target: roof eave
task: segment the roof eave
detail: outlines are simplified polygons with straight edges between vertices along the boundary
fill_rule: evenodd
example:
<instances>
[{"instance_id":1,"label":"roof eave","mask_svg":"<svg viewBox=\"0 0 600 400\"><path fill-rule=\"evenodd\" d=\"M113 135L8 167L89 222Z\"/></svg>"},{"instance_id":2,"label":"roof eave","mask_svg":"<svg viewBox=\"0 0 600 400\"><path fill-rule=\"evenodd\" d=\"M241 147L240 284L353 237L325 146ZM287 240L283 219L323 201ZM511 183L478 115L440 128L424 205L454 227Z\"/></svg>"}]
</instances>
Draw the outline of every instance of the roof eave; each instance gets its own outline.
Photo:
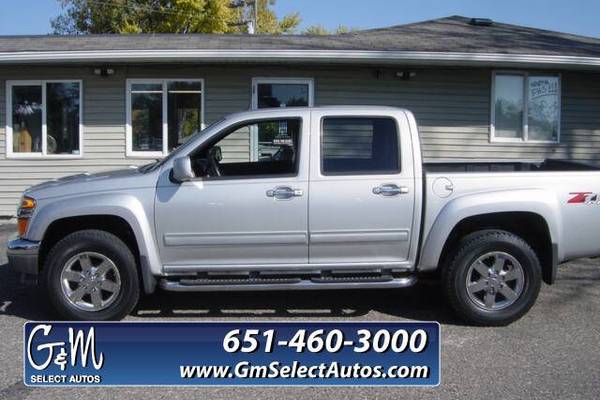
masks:
<instances>
[{"instance_id":1,"label":"roof eave","mask_svg":"<svg viewBox=\"0 0 600 400\"><path fill-rule=\"evenodd\" d=\"M347 50L196 50L169 49L165 50L109 50L75 51L0 52L0 64L74 63L125 62L151 63L176 61L183 62L290 62L360 64L376 63L381 64L479 66L495 66L518 67L523 66L553 68L586 69L600 69L600 57L565 56L553 55L454 52L377 51Z\"/></svg>"}]
</instances>

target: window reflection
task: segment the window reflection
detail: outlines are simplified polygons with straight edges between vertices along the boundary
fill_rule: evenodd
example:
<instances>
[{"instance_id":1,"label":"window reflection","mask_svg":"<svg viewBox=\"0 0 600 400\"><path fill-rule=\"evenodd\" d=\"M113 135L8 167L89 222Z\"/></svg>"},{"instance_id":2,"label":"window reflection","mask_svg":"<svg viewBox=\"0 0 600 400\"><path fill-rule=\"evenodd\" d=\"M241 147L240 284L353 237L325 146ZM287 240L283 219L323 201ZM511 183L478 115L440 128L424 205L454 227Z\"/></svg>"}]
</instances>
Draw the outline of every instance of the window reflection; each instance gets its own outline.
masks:
<instances>
[{"instance_id":1,"label":"window reflection","mask_svg":"<svg viewBox=\"0 0 600 400\"><path fill-rule=\"evenodd\" d=\"M79 126L80 106L79 83L75 82L58 82L47 84L46 91L47 105L46 109L47 131L47 154L79 154Z\"/></svg>"},{"instance_id":2,"label":"window reflection","mask_svg":"<svg viewBox=\"0 0 600 400\"><path fill-rule=\"evenodd\" d=\"M309 106L309 84L267 83L261 83L257 85L258 108L289 107L294 107Z\"/></svg>"},{"instance_id":3,"label":"window reflection","mask_svg":"<svg viewBox=\"0 0 600 400\"><path fill-rule=\"evenodd\" d=\"M495 85L495 135L499 137L520 138L523 136L523 125L524 97L523 84L524 78L521 76L501 75L497 75Z\"/></svg>"},{"instance_id":4,"label":"window reflection","mask_svg":"<svg viewBox=\"0 0 600 400\"><path fill-rule=\"evenodd\" d=\"M13 152L18 153L42 153L42 85L28 85L26 86L12 86L12 118L13 140Z\"/></svg>"},{"instance_id":5,"label":"window reflection","mask_svg":"<svg viewBox=\"0 0 600 400\"><path fill-rule=\"evenodd\" d=\"M539 140L554 141L558 139L560 102L559 93L559 81L558 77L529 76L528 88L529 92L528 96L529 100L528 105L528 136L530 140Z\"/></svg>"},{"instance_id":6,"label":"window reflection","mask_svg":"<svg viewBox=\"0 0 600 400\"><path fill-rule=\"evenodd\" d=\"M170 151L184 143L187 138L201 130L201 118L202 86L201 82L187 81L176 81L168 83L168 147Z\"/></svg>"},{"instance_id":7,"label":"window reflection","mask_svg":"<svg viewBox=\"0 0 600 400\"><path fill-rule=\"evenodd\" d=\"M162 152L163 137L162 128L162 86L159 82L158 84L132 84L131 97L132 109L131 113L132 141L132 147L133 151L158 151Z\"/></svg>"}]
</instances>

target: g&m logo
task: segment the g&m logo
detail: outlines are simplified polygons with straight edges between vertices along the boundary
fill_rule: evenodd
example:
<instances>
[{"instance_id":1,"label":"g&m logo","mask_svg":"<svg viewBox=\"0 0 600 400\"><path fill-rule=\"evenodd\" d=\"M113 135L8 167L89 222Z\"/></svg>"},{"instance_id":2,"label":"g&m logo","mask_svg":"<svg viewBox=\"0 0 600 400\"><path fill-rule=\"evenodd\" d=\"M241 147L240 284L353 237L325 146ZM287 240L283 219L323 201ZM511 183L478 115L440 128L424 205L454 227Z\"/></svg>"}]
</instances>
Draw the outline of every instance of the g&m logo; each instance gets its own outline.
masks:
<instances>
[{"instance_id":1,"label":"g&m logo","mask_svg":"<svg viewBox=\"0 0 600 400\"><path fill-rule=\"evenodd\" d=\"M583 204L596 205L600 205L600 193L586 192L573 192L569 194L570 196L567 202L569 204Z\"/></svg>"},{"instance_id":2,"label":"g&m logo","mask_svg":"<svg viewBox=\"0 0 600 400\"><path fill-rule=\"evenodd\" d=\"M101 377L95 374L91 375L85 373L98 371L102 369L105 359L104 354L97 349L95 327L79 329L62 325L58 328L54 328L52 324L26 324L25 351L25 383L40 384L92 384L101 382ZM27 325L33 326L30 330Z\"/></svg>"}]
</instances>

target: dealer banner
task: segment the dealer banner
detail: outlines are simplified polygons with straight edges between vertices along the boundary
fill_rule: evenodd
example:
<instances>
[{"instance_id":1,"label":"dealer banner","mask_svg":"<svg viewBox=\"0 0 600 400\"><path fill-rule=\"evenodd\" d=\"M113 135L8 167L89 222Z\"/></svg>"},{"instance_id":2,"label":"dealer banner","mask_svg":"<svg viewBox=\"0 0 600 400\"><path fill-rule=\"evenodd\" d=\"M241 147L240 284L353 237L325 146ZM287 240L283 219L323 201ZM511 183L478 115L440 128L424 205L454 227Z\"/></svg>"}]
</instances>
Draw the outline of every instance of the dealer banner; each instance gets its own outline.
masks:
<instances>
[{"instance_id":1,"label":"dealer banner","mask_svg":"<svg viewBox=\"0 0 600 400\"><path fill-rule=\"evenodd\" d=\"M407 385L434 386L440 383L440 326L434 322L250 322L155 322L151 323L119 322L90 323L76 322L27 322L24 326L24 383L30 386L186 386L193 385L216 386L265 385L328 385L332 386L371 385L376 386Z\"/></svg>"}]
</instances>

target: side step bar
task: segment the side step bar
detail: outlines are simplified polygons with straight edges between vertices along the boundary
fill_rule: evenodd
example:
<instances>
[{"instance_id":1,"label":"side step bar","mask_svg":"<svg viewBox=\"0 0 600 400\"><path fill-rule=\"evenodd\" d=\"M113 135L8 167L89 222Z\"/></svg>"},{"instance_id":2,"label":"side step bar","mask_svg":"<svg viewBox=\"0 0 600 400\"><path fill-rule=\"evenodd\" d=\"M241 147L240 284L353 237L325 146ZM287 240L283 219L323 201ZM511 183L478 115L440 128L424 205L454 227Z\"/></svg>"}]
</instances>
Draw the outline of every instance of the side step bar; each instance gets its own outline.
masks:
<instances>
[{"instance_id":1,"label":"side step bar","mask_svg":"<svg viewBox=\"0 0 600 400\"><path fill-rule=\"evenodd\" d=\"M412 275L398 277L387 276L367 277L333 277L297 278L293 277L287 278L259 278L237 279L197 279L191 278L177 279L161 279L159 283L160 288L167 291L187 292L210 291L255 291L278 290L313 290L332 289L401 288L409 287L416 283L416 277Z\"/></svg>"}]
</instances>

